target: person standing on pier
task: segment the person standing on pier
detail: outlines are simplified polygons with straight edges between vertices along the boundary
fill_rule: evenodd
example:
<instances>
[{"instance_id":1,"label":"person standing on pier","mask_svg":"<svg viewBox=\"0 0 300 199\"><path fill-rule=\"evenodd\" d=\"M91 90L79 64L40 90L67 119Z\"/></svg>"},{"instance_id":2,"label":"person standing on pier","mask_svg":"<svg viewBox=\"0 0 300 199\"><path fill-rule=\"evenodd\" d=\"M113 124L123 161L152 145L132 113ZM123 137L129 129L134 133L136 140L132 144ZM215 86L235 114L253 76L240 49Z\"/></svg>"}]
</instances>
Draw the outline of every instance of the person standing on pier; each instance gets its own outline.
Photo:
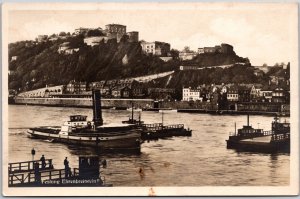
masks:
<instances>
[{"instance_id":1,"label":"person standing on pier","mask_svg":"<svg viewBox=\"0 0 300 199\"><path fill-rule=\"evenodd\" d=\"M42 169L45 169L46 163L44 155L42 155L42 158L41 156L40 160L42 164Z\"/></svg>"},{"instance_id":2,"label":"person standing on pier","mask_svg":"<svg viewBox=\"0 0 300 199\"><path fill-rule=\"evenodd\" d=\"M31 151L32 157L32 161L34 161L35 150L34 147Z\"/></svg>"},{"instance_id":3,"label":"person standing on pier","mask_svg":"<svg viewBox=\"0 0 300 199\"><path fill-rule=\"evenodd\" d=\"M67 156L64 161L65 171L65 177L67 178L69 175L69 161L67 160Z\"/></svg>"},{"instance_id":4,"label":"person standing on pier","mask_svg":"<svg viewBox=\"0 0 300 199\"><path fill-rule=\"evenodd\" d=\"M34 163L34 167L35 181L37 183L41 183L41 174L39 170L39 163L37 162Z\"/></svg>"}]
</instances>

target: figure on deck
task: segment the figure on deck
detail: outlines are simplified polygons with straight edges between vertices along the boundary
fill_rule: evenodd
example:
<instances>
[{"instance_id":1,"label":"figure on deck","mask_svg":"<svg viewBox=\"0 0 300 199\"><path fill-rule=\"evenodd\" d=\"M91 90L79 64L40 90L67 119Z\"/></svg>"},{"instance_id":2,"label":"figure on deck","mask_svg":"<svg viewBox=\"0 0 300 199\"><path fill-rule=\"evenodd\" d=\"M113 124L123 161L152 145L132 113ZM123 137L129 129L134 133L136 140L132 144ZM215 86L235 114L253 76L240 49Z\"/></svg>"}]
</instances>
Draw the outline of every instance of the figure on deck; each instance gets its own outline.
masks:
<instances>
[{"instance_id":1,"label":"figure on deck","mask_svg":"<svg viewBox=\"0 0 300 199\"><path fill-rule=\"evenodd\" d=\"M69 175L69 161L67 160L67 156L64 161L65 171L65 177L67 178Z\"/></svg>"},{"instance_id":2,"label":"figure on deck","mask_svg":"<svg viewBox=\"0 0 300 199\"><path fill-rule=\"evenodd\" d=\"M44 155L42 155L42 158L41 156L40 160L42 164L42 169L45 169L46 163Z\"/></svg>"}]
</instances>

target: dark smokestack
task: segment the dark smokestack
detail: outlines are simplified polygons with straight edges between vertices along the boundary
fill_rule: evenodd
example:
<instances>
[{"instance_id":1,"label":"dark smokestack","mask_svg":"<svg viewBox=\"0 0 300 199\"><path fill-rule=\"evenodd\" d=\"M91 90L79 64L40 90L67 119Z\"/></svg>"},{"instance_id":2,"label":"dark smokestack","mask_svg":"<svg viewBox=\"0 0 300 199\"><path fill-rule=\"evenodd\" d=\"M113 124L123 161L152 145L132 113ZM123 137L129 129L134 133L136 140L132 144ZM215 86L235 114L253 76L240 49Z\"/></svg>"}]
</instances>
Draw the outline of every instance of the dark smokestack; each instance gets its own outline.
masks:
<instances>
[{"instance_id":1,"label":"dark smokestack","mask_svg":"<svg viewBox=\"0 0 300 199\"><path fill-rule=\"evenodd\" d=\"M94 90L92 91L93 105L93 119L95 126L99 126L103 125L102 112L101 101L101 97L100 90Z\"/></svg>"},{"instance_id":2,"label":"dark smokestack","mask_svg":"<svg viewBox=\"0 0 300 199\"><path fill-rule=\"evenodd\" d=\"M247 114L247 126L249 126L249 114Z\"/></svg>"}]
</instances>

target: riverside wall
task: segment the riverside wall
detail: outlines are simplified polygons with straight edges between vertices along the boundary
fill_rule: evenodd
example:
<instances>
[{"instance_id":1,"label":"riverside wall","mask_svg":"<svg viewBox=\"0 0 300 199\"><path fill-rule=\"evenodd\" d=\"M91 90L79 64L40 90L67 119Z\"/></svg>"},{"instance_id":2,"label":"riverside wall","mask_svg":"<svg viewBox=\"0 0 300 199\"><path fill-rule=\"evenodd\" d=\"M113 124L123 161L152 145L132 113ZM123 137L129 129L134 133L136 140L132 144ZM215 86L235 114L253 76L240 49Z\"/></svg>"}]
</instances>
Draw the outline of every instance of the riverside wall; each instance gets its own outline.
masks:
<instances>
[{"instance_id":1,"label":"riverside wall","mask_svg":"<svg viewBox=\"0 0 300 199\"><path fill-rule=\"evenodd\" d=\"M218 106L219 105L208 102L203 102L185 101L168 101L164 102L161 102L159 105L160 108L164 108L179 109L196 109L213 110L218 110Z\"/></svg>"},{"instance_id":2,"label":"riverside wall","mask_svg":"<svg viewBox=\"0 0 300 199\"><path fill-rule=\"evenodd\" d=\"M272 113L279 113L290 114L290 105L288 104L278 103L266 102L262 103L258 102L236 103L228 104L228 106L224 108L221 108L216 104L208 102L197 102L189 101L191 102L185 101L174 101L170 102L166 101L167 102L160 102L159 104L159 108L168 109L187 110L191 109L198 110L208 110L212 111L221 110L223 111L226 110L230 112L245 112Z\"/></svg>"},{"instance_id":3,"label":"riverside wall","mask_svg":"<svg viewBox=\"0 0 300 199\"><path fill-rule=\"evenodd\" d=\"M24 98L16 97L15 100L15 104L37 105L52 106L57 106L76 107L92 107L92 99L90 98ZM108 108L114 107L119 108L128 108L132 106L132 101L134 101L134 107L139 108L152 108L153 106L153 101L155 100L149 99L101 99L102 106Z\"/></svg>"},{"instance_id":4,"label":"riverside wall","mask_svg":"<svg viewBox=\"0 0 300 199\"><path fill-rule=\"evenodd\" d=\"M134 107L138 108L147 109L176 109L180 112L187 111L202 112L206 113L208 111L226 111L230 114L237 113L253 113L255 112L260 114L269 113L283 113L289 115L290 113L290 104L272 103L238 103L232 104L226 109L219 109L218 105L210 102L176 101L155 101L152 99L108 99L102 98L101 101L103 108L109 108L116 107L114 108L124 109L132 107L132 100L134 103ZM15 104L38 105L46 106L85 107L92 107L92 98L27 98L15 97Z\"/></svg>"}]
</instances>

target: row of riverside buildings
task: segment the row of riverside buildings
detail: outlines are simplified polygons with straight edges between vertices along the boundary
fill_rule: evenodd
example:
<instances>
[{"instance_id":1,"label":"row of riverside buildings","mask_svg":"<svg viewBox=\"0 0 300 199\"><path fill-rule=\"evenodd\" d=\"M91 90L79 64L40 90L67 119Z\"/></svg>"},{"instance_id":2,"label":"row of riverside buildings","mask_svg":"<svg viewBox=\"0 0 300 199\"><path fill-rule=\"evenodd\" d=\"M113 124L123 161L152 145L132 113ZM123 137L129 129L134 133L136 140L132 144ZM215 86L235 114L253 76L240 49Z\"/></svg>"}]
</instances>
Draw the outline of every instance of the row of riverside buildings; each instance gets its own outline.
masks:
<instances>
[{"instance_id":1,"label":"row of riverside buildings","mask_svg":"<svg viewBox=\"0 0 300 199\"><path fill-rule=\"evenodd\" d=\"M290 91L283 88L278 85L270 85L264 86L260 84L227 84L217 85L211 84L213 85L202 85L195 88L187 87L183 87L182 94L182 100L185 101L216 102L224 101L229 102L267 102L282 103L289 103L290 99Z\"/></svg>"},{"instance_id":2,"label":"row of riverside buildings","mask_svg":"<svg viewBox=\"0 0 300 199\"><path fill-rule=\"evenodd\" d=\"M120 79L118 80L106 80L88 83L86 82L71 80L67 85L53 86L49 85L44 88L23 92L18 94L19 97L32 98L54 97L59 98L64 98L66 97L75 98L79 97L82 98L86 97L87 98L91 97L92 91L94 89L99 90L104 98L141 98L162 99L166 99L171 100L176 89L163 88L149 87L143 83L137 81L133 79Z\"/></svg>"},{"instance_id":3,"label":"row of riverside buildings","mask_svg":"<svg viewBox=\"0 0 300 199\"><path fill-rule=\"evenodd\" d=\"M106 80L88 83L72 80L67 85L53 86L49 86L39 89L20 93L20 96L25 97L38 97L63 96L64 94L69 95L90 95L92 90L95 89L100 90L103 97L120 98L140 98L149 97L155 99L162 99L173 100L172 96L175 94L175 89L167 88L159 88L149 87L142 83L132 79L122 79L118 80ZM266 102L285 103L289 103L290 97L290 91L283 88L278 85L270 85L264 86L260 84L237 84L207 85L203 84L195 88L189 87L183 87L182 92L182 101L188 101L211 102L217 103L221 101L232 102Z\"/></svg>"},{"instance_id":4,"label":"row of riverside buildings","mask_svg":"<svg viewBox=\"0 0 300 199\"><path fill-rule=\"evenodd\" d=\"M133 79L120 79L118 80L104 80L97 82L92 82L87 85L86 82L78 82L72 81L67 85L66 89L66 93L76 93L74 94L86 93L90 94L93 89L100 90L103 97L114 98L143 98L147 97L155 99L172 99L172 95L175 93L175 89L161 88L157 88L149 87L144 84ZM81 87L77 86L75 90L74 84L75 85L80 83ZM77 89L80 87L82 90ZM87 92L81 92L85 90Z\"/></svg>"},{"instance_id":5,"label":"row of riverside buildings","mask_svg":"<svg viewBox=\"0 0 300 199\"><path fill-rule=\"evenodd\" d=\"M224 110L247 111L272 112L282 112L289 113L290 95L290 91L278 85L273 85L263 86L259 84L242 84L202 85L195 88L187 87L183 87L182 94L182 101L177 101L174 99L175 93L175 89L169 88L156 88L132 79L122 79L120 80L110 80L87 83L88 82L79 82L72 80L67 85L53 86L47 86L47 87L20 93L16 96L26 98L91 98L93 89L100 90L103 98L128 99L153 99L155 103L153 105L154 108L200 109L211 110Z\"/></svg>"}]
</instances>

